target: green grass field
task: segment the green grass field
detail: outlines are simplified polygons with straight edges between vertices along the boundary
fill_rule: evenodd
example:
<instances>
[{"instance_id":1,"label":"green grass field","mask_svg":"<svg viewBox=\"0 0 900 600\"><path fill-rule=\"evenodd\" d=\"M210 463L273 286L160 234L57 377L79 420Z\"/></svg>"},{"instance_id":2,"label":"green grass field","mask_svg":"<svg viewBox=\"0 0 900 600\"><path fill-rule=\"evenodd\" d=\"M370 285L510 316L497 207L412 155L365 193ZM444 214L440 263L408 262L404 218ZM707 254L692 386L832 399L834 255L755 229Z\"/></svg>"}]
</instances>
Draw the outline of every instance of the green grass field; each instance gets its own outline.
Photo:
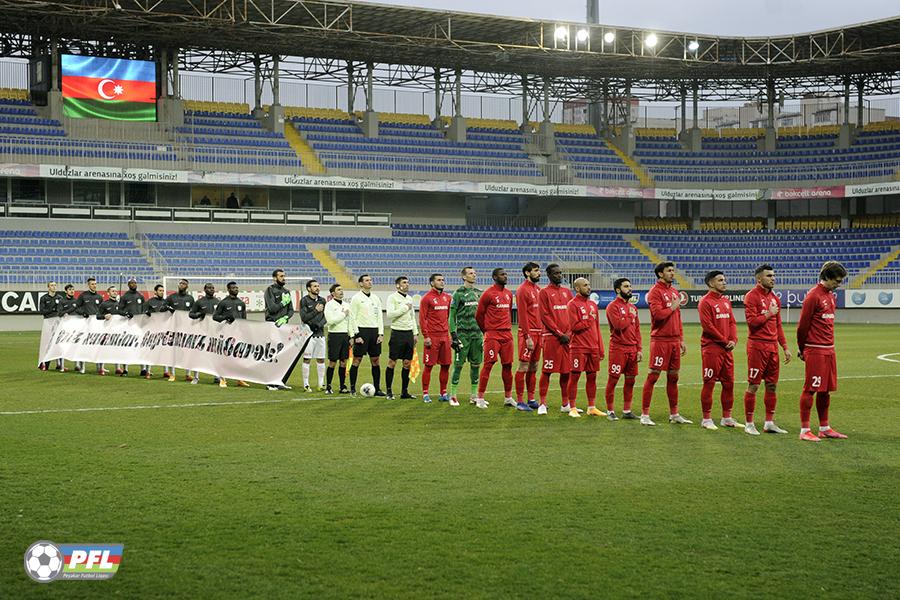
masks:
<instances>
[{"instance_id":1,"label":"green grass field","mask_svg":"<svg viewBox=\"0 0 900 600\"><path fill-rule=\"evenodd\" d=\"M851 439L810 444L797 441L800 361L783 368L778 421L791 435L750 437L739 431L667 425L664 386L658 385L651 413L659 427L560 415L558 387L553 379L550 415L540 418L501 407L499 369L495 369L489 410L408 401L322 396L300 392L300 368L294 373L292 392L215 387L207 376L201 385L37 371L38 333L0 334L0 533L0 597L54 597L197 598L468 597L888 597L900 590L900 428L900 363L876 360L878 354L900 352L900 326L838 326L840 389L833 397L832 423ZM122 566L112 581L35 583L23 571L23 552L36 541L125 543ZM690 326L681 389L681 413L699 422L699 330ZM741 343L736 354L738 382L746 365ZM736 385L736 416L742 416L743 382ZM460 392L468 396L466 370ZM369 380L366 362L359 382Z\"/></svg>"}]
</instances>

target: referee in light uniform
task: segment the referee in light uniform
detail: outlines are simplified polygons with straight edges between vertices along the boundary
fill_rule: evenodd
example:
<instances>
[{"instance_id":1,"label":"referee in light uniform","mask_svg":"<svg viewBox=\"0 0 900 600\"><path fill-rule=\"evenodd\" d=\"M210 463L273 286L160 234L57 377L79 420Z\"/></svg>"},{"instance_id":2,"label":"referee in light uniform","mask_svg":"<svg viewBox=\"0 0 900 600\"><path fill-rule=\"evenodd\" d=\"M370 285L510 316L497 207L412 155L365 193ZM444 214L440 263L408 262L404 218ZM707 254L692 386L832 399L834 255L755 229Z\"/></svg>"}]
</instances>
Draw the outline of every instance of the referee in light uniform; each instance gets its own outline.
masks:
<instances>
[{"instance_id":1,"label":"referee in light uniform","mask_svg":"<svg viewBox=\"0 0 900 600\"><path fill-rule=\"evenodd\" d=\"M328 366L326 372L327 387L325 393L333 395L332 382L336 364L338 368L340 386L339 393L344 394L350 393L345 381L346 369L346 363L350 350L350 331L352 327L350 319L350 311L349 302L344 302L344 292L340 284L333 284L329 290L332 297L326 304L324 312L327 324L326 328L328 333L327 342Z\"/></svg>"},{"instance_id":2,"label":"referee in light uniform","mask_svg":"<svg viewBox=\"0 0 900 600\"><path fill-rule=\"evenodd\" d=\"M350 332L354 339L353 352L353 360L350 372L350 380L351 394L355 394L359 366L364 356L369 355L371 364L373 383L376 390L374 395L384 397L385 393L380 389L380 359L384 330L381 301L379 297L371 292L372 288L372 279L370 275L364 274L358 278L360 292L354 295L350 302L351 314L351 320L354 330Z\"/></svg>"},{"instance_id":3,"label":"referee in light uniform","mask_svg":"<svg viewBox=\"0 0 900 600\"><path fill-rule=\"evenodd\" d=\"M409 279L405 276L400 276L395 279L396 291L388 297L386 311L391 330L391 337L389 343L389 361L385 372L386 376L387 399L393 399L392 385L395 365L398 360L402 361L401 386L401 399L413 399L408 390L410 367L417 341L418 327L413 301L408 295L409 285Z\"/></svg>"}]
</instances>

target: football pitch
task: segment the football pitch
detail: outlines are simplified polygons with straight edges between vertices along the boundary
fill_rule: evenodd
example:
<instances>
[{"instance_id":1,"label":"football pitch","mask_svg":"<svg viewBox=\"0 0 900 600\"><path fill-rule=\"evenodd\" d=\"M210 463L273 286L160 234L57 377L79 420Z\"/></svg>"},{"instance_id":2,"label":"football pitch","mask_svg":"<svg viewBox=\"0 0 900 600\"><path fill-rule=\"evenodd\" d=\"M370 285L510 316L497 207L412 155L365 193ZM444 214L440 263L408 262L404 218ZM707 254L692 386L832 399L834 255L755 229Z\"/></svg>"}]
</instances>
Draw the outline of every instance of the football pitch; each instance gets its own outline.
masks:
<instances>
[{"instance_id":1,"label":"football pitch","mask_svg":"<svg viewBox=\"0 0 900 600\"><path fill-rule=\"evenodd\" d=\"M668 425L664 381L657 384L651 414L658 427L598 418L573 419L559 412L559 389L554 375L546 418L503 408L499 368L495 366L485 411L468 405L468 366L459 387L463 406L303 393L299 364L288 392L216 387L208 376L197 386L153 379L96 376L36 370L39 333L0 333L0 532L0 597L154 598L503 597L888 597L900 590L900 325L837 325L839 389L832 397L831 421L848 441L798 442L798 400L804 365L796 359L782 369L777 422L791 433L751 437L738 430L700 430L699 327L688 325L680 392L681 413L696 422L689 426ZM22 566L27 546L42 539L63 543L123 543L120 571L110 581L31 582ZM743 422L746 329L742 324L736 356L735 417ZM647 364L643 362L635 391L637 409ZM368 361L363 361L359 384L370 380ZM599 405L606 379L604 361L599 379ZM762 391L757 398L757 425L762 425ZM722 416L716 388L713 418ZM793 325L785 327L793 348ZM621 382L615 404L621 411Z\"/></svg>"}]
</instances>

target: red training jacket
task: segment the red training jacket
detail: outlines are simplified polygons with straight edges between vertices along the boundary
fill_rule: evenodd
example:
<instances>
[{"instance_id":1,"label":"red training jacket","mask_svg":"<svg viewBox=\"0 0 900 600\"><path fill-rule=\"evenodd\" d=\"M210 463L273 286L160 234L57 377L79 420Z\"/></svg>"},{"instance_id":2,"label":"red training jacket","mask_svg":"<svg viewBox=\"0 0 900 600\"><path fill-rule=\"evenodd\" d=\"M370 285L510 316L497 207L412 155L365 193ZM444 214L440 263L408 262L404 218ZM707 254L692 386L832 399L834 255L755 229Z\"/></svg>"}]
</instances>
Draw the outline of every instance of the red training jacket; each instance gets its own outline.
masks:
<instances>
[{"instance_id":1,"label":"red training jacket","mask_svg":"<svg viewBox=\"0 0 900 600\"><path fill-rule=\"evenodd\" d=\"M737 327L730 300L718 292L711 290L701 299L698 305L698 310L702 329L701 342L702 347L713 345L725 346L729 342L737 342Z\"/></svg>"},{"instance_id":2,"label":"red training jacket","mask_svg":"<svg viewBox=\"0 0 900 600\"><path fill-rule=\"evenodd\" d=\"M745 295L744 300L745 319L749 330L748 341L750 346L759 346L768 347L776 343L786 350L787 346L780 313L780 302L774 292L757 285ZM774 315L766 316L761 314L765 310L771 312L772 308L777 311Z\"/></svg>"},{"instance_id":3,"label":"red training jacket","mask_svg":"<svg viewBox=\"0 0 900 600\"><path fill-rule=\"evenodd\" d=\"M512 326L512 320L511 313L513 296L511 292L504 287L494 284L483 293L480 297L475 316L477 324L483 332L494 331L511 332Z\"/></svg>"},{"instance_id":4,"label":"red training jacket","mask_svg":"<svg viewBox=\"0 0 900 600\"><path fill-rule=\"evenodd\" d=\"M834 344L835 295L820 282L808 292L803 302L801 313L797 328L797 335L798 349L802 352L807 346L832 348Z\"/></svg>"},{"instance_id":5,"label":"red training jacket","mask_svg":"<svg viewBox=\"0 0 900 600\"><path fill-rule=\"evenodd\" d=\"M592 299L583 297L580 293L575 295L568 305L568 311L569 321L571 325L572 337L569 347L572 352L581 352L598 353L601 359L606 355L600 329L598 305Z\"/></svg>"},{"instance_id":6,"label":"red training jacket","mask_svg":"<svg viewBox=\"0 0 900 600\"><path fill-rule=\"evenodd\" d=\"M534 332L539 333L542 329L542 325L540 317L539 295L541 288L537 285L532 283L530 279L526 279L524 283L520 285L516 291L516 299L518 323L519 332L525 333Z\"/></svg>"},{"instance_id":7,"label":"red training jacket","mask_svg":"<svg viewBox=\"0 0 900 600\"><path fill-rule=\"evenodd\" d=\"M419 316L419 328L423 337L440 338L449 337L449 309L453 298L448 294L432 289L420 299Z\"/></svg>"},{"instance_id":8,"label":"red training jacket","mask_svg":"<svg viewBox=\"0 0 900 600\"><path fill-rule=\"evenodd\" d=\"M662 341L683 341L683 329L681 315L681 311L669 308L668 304L674 301L677 305L680 301L680 293L673 285L664 283L660 279L647 294L647 301L650 308L651 320L651 339L656 339Z\"/></svg>"},{"instance_id":9,"label":"red training jacket","mask_svg":"<svg viewBox=\"0 0 900 600\"><path fill-rule=\"evenodd\" d=\"M606 315L610 331L610 348L619 347L631 350L642 351L642 338L638 313L634 305L617 296L606 308Z\"/></svg>"},{"instance_id":10,"label":"red training jacket","mask_svg":"<svg viewBox=\"0 0 900 600\"><path fill-rule=\"evenodd\" d=\"M539 291L540 315L545 335L554 335L558 337L565 335L570 336L571 330L569 321L568 304L573 298L572 290L551 283Z\"/></svg>"}]
</instances>

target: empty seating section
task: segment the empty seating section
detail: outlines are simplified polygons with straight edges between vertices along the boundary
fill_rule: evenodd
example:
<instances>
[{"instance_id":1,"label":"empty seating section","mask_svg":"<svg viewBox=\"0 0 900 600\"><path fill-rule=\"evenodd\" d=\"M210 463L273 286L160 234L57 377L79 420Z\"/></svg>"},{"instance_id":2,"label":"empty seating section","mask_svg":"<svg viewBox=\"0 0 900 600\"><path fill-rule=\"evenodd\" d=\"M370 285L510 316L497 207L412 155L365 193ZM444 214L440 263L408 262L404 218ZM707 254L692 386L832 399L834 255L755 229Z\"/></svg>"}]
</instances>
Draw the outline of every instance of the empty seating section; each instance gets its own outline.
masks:
<instances>
[{"instance_id":1,"label":"empty seating section","mask_svg":"<svg viewBox=\"0 0 900 600\"><path fill-rule=\"evenodd\" d=\"M134 142L120 142L93 140L77 140L68 138L59 121L39 117L37 111L23 90L0 90L0 154L35 157L42 161L66 160L70 158L106 160L159 161L170 163L178 159L172 145Z\"/></svg>"},{"instance_id":2,"label":"empty seating section","mask_svg":"<svg viewBox=\"0 0 900 600\"><path fill-rule=\"evenodd\" d=\"M819 269L826 260L838 260L848 268L851 280L900 243L900 230L885 229L880 231L852 230L840 230L832 232L802 232L796 231L748 233L744 232L714 233L641 233L641 241L669 260L674 261L681 272L693 280L696 287L703 287L703 275L711 269L720 269L725 272L732 288L752 286L754 282L753 271L759 264L768 263L775 266L779 287L811 286L816 283Z\"/></svg>"},{"instance_id":3,"label":"empty seating section","mask_svg":"<svg viewBox=\"0 0 900 600\"><path fill-rule=\"evenodd\" d=\"M668 217L664 218L656 217L635 217L635 226L637 230L686 231L691 230L691 220L686 218L672 218Z\"/></svg>"},{"instance_id":4,"label":"empty seating section","mask_svg":"<svg viewBox=\"0 0 900 600\"><path fill-rule=\"evenodd\" d=\"M79 290L85 288L85 279L95 276L101 289L111 285L123 285L121 278L135 276L143 285L154 280L154 271L126 233L88 232L59 232L7 230L0 233L0 282L7 284L40 284L55 279L61 292L65 284L72 283Z\"/></svg>"},{"instance_id":5,"label":"empty seating section","mask_svg":"<svg viewBox=\"0 0 900 600\"><path fill-rule=\"evenodd\" d=\"M192 102L190 111L186 109L184 125L176 128L178 141L185 144L185 151L193 162L200 168L207 164L222 165L244 169L255 168L275 168L300 171L300 159L282 134L266 130L249 112L248 105Z\"/></svg>"},{"instance_id":6,"label":"empty seating section","mask_svg":"<svg viewBox=\"0 0 900 600\"><path fill-rule=\"evenodd\" d=\"M522 278L521 267L528 261L537 261L543 266L554 261L556 256L578 254L584 256L584 262L591 262L593 254L609 262L616 274L628 274L648 285L653 272L647 260L623 238L623 231L583 228L513 229L455 226L393 225L391 239L365 240L331 240L328 250L354 274L370 273L380 285L390 284L400 274L408 275L415 289L427 289L429 274L436 272L444 273L450 291L460 285L459 271L464 266L473 266L479 274L479 287L484 288L491 284L490 273L496 266L508 270L510 287L517 287Z\"/></svg>"},{"instance_id":7,"label":"empty seating section","mask_svg":"<svg viewBox=\"0 0 900 600\"><path fill-rule=\"evenodd\" d=\"M848 149L837 148L837 134L829 130L813 130L809 133L780 132L775 151L760 150L760 139L751 135L737 135L722 133L716 137L703 137L701 152L687 151L675 136L655 135L639 135L636 139L635 157L659 184L778 184L833 182L848 180L893 178L900 166L900 130L862 130Z\"/></svg>"},{"instance_id":8,"label":"empty seating section","mask_svg":"<svg viewBox=\"0 0 900 600\"><path fill-rule=\"evenodd\" d=\"M470 177L539 178L543 173L524 151L524 138L518 131L499 128L469 127L466 142L455 142L447 138L421 115L389 116L387 121L380 121L378 137L371 138L365 137L357 122L342 115L303 112L298 116L292 117L292 121L329 171L355 171L363 175L373 175L375 171L386 172L384 176L437 177L463 179Z\"/></svg>"},{"instance_id":9,"label":"empty seating section","mask_svg":"<svg viewBox=\"0 0 900 600\"><path fill-rule=\"evenodd\" d=\"M853 228L873 228L896 227L900 227L900 214L893 214L866 215L854 218L853 223Z\"/></svg>"},{"instance_id":10,"label":"empty seating section","mask_svg":"<svg viewBox=\"0 0 900 600\"><path fill-rule=\"evenodd\" d=\"M170 275L178 276L253 277L265 280L276 267L283 268L289 277L312 277L324 282L331 281L331 277L307 249L307 243L325 243L320 238L288 236L197 234L166 234L154 233L146 236L165 260Z\"/></svg>"},{"instance_id":11,"label":"empty seating section","mask_svg":"<svg viewBox=\"0 0 900 600\"><path fill-rule=\"evenodd\" d=\"M588 132L564 131L557 129L555 136L556 145L563 158L573 166L577 178L585 180L589 183L604 180L629 184L637 184L638 180L634 173L607 143L594 134Z\"/></svg>"},{"instance_id":12,"label":"empty seating section","mask_svg":"<svg viewBox=\"0 0 900 600\"><path fill-rule=\"evenodd\" d=\"M700 229L703 231L760 231L765 229L766 220L761 218L756 219L750 218L741 219L737 218L703 218L700 223Z\"/></svg>"},{"instance_id":13,"label":"empty seating section","mask_svg":"<svg viewBox=\"0 0 900 600\"><path fill-rule=\"evenodd\" d=\"M810 217L781 217L776 222L776 230L800 231L821 230L838 230L841 226L840 217L830 216Z\"/></svg>"}]
</instances>

